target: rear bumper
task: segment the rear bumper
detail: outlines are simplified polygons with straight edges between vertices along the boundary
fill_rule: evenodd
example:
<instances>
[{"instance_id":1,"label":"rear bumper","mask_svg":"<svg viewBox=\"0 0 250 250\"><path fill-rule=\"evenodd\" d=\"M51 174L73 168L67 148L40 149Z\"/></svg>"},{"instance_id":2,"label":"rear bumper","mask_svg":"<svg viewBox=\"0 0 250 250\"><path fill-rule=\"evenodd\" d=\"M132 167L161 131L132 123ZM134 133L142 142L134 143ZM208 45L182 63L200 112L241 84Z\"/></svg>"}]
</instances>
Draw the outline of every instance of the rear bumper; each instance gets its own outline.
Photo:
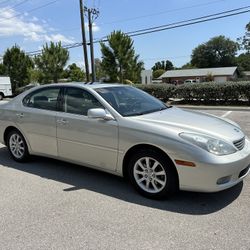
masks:
<instances>
[{"instance_id":1,"label":"rear bumper","mask_svg":"<svg viewBox=\"0 0 250 250\"><path fill-rule=\"evenodd\" d=\"M243 150L239 151L235 154L224 156L217 156L217 162L214 161L214 156L211 162L198 162L194 161L197 167L188 167L177 165L177 169L179 176L180 189L183 190L205 192L215 192L227 189L239 183L249 174L250 170L250 144L248 140L246 140L246 144Z\"/></svg>"}]
</instances>

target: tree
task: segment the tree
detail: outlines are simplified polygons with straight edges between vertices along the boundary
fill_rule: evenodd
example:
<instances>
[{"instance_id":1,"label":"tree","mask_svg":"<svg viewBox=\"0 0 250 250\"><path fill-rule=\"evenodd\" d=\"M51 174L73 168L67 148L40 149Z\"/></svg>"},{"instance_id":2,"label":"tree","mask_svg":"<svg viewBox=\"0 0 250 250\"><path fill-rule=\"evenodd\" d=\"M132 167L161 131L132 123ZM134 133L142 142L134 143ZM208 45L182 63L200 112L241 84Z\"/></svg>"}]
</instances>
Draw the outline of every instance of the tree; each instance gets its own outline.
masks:
<instances>
[{"instance_id":1,"label":"tree","mask_svg":"<svg viewBox=\"0 0 250 250\"><path fill-rule=\"evenodd\" d=\"M237 39L240 44L240 47L245 50L248 52L246 53L250 53L250 22L246 25L245 29L246 29L245 35L242 37Z\"/></svg>"},{"instance_id":2,"label":"tree","mask_svg":"<svg viewBox=\"0 0 250 250\"><path fill-rule=\"evenodd\" d=\"M35 62L37 66L38 69L43 73L44 77L43 82L47 83L51 80L56 83L61 76L63 72L63 68L64 68L69 58L69 52L61 46L61 42L57 43L55 43L51 42L49 46L46 42L46 44L47 45L43 46L42 53L41 55L35 57Z\"/></svg>"},{"instance_id":3,"label":"tree","mask_svg":"<svg viewBox=\"0 0 250 250\"><path fill-rule=\"evenodd\" d=\"M42 83L44 78L44 77L43 73L39 70L35 68L29 68L28 72L30 81L32 83Z\"/></svg>"},{"instance_id":4,"label":"tree","mask_svg":"<svg viewBox=\"0 0 250 250\"><path fill-rule=\"evenodd\" d=\"M183 69L193 69L197 67L194 66L189 62L185 64L180 68Z\"/></svg>"},{"instance_id":5,"label":"tree","mask_svg":"<svg viewBox=\"0 0 250 250\"><path fill-rule=\"evenodd\" d=\"M191 57L191 64L199 68L222 67L231 66L235 65L235 56L238 49L238 44L235 42L229 39L224 36L218 36L211 39L207 42L203 44L200 45L193 50Z\"/></svg>"},{"instance_id":6,"label":"tree","mask_svg":"<svg viewBox=\"0 0 250 250\"><path fill-rule=\"evenodd\" d=\"M154 71L153 72L153 78L155 79L159 77L166 72L164 69L158 69Z\"/></svg>"},{"instance_id":7,"label":"tree","mask_svg":"<svg viewBox=\"0 0 250 250\"><path fill-rule=\"evenodd\" d=\"M2 64L4 63L0 63L0 76L3 75L7 74L6 73L6 69L4 65Z\"/></svg>"},{"instance_id":8,"label":"tree","mask_svg":"<svg viewBox=\"0 0 250 250\"><path fill-rule=\"evenodd\" d=\"M169 70L173 70L174 68L174 67L171 61L167 60L166 61L156 62L154 66L152 68L153 72L154 71L161 69L165 70L165 71Z\"/></svg>"},{"instance_id":9,"label":"tree","mask_svg":"<svg viewBox=\"0 0 250 250\"><path fill-rule=\"evenodd\" d=\"M240 54L236 59L237 65L238 66L240 71L250 71L250 53L244 53Z\"/></svg>"},{"instance_id":10,"label":"tree","mask_svg":"<svg viewBox=\"0 0 250 250\"><path fill-rule=\"evenodd\" d=\"M63 76L63 77L68 78L72 81L77 82L79 82L84 81L85 75L83 71L82 71L80 67L79 67L74 63L72 63L72 64L68 66L66 70L64 71Z\"/></svg>"},{"instance_id":11,"label":"tree","mask_svg":"<svg viewBox=\"0 0 250 250\"><path fill-rule=\"evenodd\" d=\"M105 78L105 73L102 66L102 62L99 58L95 58L94 62L96 75L96 79L99 80L103 78Z\"/></svg>"},{"instance_id":12,"label":"tree","mask_svg":"<svg viewBox=\"0 0 250 250\"><path fill-rule=\"evenodd\" d=\"M143 63L139 60L139 56L135 55L135 51L132 40L129 36L125 34L120 31L114 31L108 37L108 45L106 45L102 42L100 43L101 47L102 57L102 67L104 71L109 77L111 82L122 82L126 79L133 81L137 81L140 77L140 73L143 67Z\"/></svg>"},{"instance_id":13,"label":"tree","mask_svg":"<svg viewBox=\"0 0 250 250\"><path fill-rule=\"evenodd\" d=\"M29 68L33 68L33 63L29 56L25 54L25 52L20 49L17 45L14 45L14 46L6 51L3 57L3 64L5 69L5 73L9 76L12 84L12 89L14 93L17 88L24 86L28 83L29 83L29 72L28 74Z\"/></svg>"}]
</instances>

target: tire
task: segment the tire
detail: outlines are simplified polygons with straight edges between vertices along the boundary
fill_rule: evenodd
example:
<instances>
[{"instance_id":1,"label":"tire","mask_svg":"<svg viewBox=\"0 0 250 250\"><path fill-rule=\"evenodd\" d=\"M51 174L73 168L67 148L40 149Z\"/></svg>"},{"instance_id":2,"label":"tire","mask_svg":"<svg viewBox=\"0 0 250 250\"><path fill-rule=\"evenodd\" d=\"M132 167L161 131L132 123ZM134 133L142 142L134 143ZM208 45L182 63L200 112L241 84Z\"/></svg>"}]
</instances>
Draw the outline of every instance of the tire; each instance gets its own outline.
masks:
<instances>
[{"instance_id":1,"label":"tire","mask_svg":"<svg viewBox=\"0 0 250 250\"><path fill-rule=\"evenodd\" d=\"M7 146L10 153L13 159L18 162L25 162L27 161L29 157L29 153L28 149L27 144L22 134L17 130L11 130L7 136Z\"/></svg>"},{"instance_id":2,"label":"tire","mask_svg":"<svg viewBox=\"0 0 250 250\"><path fill-rule=\"evenodd\" d=\"M0 100L3 100L4 96L3 93L0 93Z\"/></svg>"},{"instance_id":3,"label":"tire","mask_svg":"<svg viewBox=\"0 0 250 250\"><path fill-rule=\"evenodd\" d=\"M130 181L139 193L148 198L157 199L161 199L166 198L174 194L178 189L178 179L176 171L173 163L161 154L155 151L151 150L144 151L140 151L134 154L129 163L128 168L128 176Z\"/></svg>"}]
</instances>

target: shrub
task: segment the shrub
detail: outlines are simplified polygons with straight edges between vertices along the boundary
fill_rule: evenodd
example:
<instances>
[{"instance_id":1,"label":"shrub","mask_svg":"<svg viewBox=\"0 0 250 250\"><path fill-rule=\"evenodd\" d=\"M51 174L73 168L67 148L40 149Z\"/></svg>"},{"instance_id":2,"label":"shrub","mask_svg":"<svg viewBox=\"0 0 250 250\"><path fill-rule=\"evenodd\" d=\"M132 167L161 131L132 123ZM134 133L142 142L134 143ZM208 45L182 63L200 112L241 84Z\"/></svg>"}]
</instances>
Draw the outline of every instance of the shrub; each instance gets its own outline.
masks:
<instances>
[{"instance_id":1,"label":"shrub","mask_svg":"<svg viewBox=\"0 0 250 250\"><path fill-rule=\"evenodd\" d=\"M176 86L169 84L165 84L135 85L137 87L160 99L165 102L169 100L169 98L176 98L183 99L186 103L196 102L200 102L208 104L214 103L223 104L235 104L248 101L250 105L250 81L243 81L241 82L231 82L221 83L211 82L191 84L185 84Z\"/></svg>"},{"instance_id":2,"label":"shrub","mask_svg":"<svg viewBox=\"0 0 250 250\"><path fill-rule=\"evenodd\" d=\"M167 102L169 99L170 98L174 96L175 88L175 86L170 84L150 84L146 85L142 84L137 84L134 86L150 94L163 101L163 102Z\"/></svg>"}]
</instances>

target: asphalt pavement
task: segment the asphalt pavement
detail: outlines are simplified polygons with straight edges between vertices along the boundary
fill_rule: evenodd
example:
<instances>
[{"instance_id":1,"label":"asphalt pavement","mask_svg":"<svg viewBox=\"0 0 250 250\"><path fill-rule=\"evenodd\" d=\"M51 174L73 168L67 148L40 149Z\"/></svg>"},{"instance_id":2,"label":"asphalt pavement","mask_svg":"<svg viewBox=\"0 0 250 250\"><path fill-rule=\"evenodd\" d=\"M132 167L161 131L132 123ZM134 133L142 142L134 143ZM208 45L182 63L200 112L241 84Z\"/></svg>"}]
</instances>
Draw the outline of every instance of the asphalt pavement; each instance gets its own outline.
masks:
<instances>
[{"instance_id":1,"label":"asphalt pavement","mask_svg":"<svg viewBox=\"0 0 250 250\"><path fill-rule=\"evenodd\" d=\"M35 156L29 163L23 164L12 161L5 146L0 145L0 249L33 249L122 249L201 249L250 250L250 175L243 182L228 190L210 194L187 192L180 192L174 197L168 200L158 201L147 199L137 194L131 186L121 178L105 173L63 162ZM248 136L250 136L250 113L245 111L217 110L206 110L206 112L231 119L239 123Z\"/></svg>"}]
</instances>

